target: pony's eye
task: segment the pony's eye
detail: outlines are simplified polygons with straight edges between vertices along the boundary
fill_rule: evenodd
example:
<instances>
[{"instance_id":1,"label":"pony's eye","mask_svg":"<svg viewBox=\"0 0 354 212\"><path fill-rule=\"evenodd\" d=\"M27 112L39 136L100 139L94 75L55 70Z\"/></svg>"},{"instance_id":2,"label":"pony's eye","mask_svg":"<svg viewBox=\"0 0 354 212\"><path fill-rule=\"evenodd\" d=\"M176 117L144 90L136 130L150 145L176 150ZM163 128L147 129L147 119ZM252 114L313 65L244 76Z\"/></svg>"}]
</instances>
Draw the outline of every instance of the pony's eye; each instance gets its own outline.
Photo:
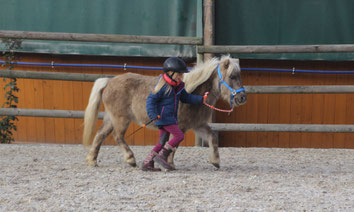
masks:
<instances>
[{"instance_id":1,"label":"pony's eye","mask_svg":"<svg viewBox=\"0 0 354 212\"><path fill-rule=\"evenodd\" d=\"M238 78L236 77L238 76L232 75L231 74L230 79L234 80Z\"/></svg>"}]
</instances>

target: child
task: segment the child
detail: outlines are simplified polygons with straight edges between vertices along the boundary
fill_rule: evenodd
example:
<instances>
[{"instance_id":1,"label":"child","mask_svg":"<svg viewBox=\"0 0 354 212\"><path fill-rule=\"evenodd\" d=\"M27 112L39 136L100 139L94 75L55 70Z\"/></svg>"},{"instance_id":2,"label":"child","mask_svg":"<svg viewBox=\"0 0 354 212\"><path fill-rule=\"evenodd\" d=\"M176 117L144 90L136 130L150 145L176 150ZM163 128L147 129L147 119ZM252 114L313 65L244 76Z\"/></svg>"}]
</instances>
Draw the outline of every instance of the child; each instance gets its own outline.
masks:
<instances>
[{"instance_id":1,"label":"child","mask_svg":"<svg viewBox=\"0 0 354 212\"><path fill-rule=\"evenodd\" d=\"M178 128L177 114L179 101L180 99L183 103L196 104L201 104L203 100L203 96L189 94L184 90L183 75L189 72L184 61L176 57L171 57L166 60L163 65L164 74L160 77L159 81L152 92L150 94L147 99L147 112L151 120L155 120L155 124L159 129L159 142L148 155L142 165L142 171L161 171L161 169L154 167L154 161L158 163L165 168L169 170L174 170L174 168L166 161L173 148L177 147L184 138L184 133ZM167 143L167 142L171 133L174 137Z\"/></svg>"}]
</instances>

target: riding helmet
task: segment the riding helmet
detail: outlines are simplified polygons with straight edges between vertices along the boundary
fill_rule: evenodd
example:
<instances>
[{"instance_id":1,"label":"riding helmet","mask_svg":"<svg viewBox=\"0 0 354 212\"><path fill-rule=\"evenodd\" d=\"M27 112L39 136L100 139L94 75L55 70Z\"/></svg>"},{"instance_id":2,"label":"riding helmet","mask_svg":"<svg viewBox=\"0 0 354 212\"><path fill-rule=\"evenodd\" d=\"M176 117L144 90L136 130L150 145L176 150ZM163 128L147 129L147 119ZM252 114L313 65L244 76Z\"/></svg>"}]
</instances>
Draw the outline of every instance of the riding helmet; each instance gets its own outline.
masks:
<instances>
[{"instance_id":1,"label":"riding helmet","mask_svg":"<svg viewBox=\"0 0 354 212\"><path fill-rule=\"evenodd\" d=\"M177 57L171 57L167 59L166 59L163 65L163 68L164 72L173 71L173 72L182 73L187 73L189 72L185 63L183 60Z\"/></svg>"}]
</instances>

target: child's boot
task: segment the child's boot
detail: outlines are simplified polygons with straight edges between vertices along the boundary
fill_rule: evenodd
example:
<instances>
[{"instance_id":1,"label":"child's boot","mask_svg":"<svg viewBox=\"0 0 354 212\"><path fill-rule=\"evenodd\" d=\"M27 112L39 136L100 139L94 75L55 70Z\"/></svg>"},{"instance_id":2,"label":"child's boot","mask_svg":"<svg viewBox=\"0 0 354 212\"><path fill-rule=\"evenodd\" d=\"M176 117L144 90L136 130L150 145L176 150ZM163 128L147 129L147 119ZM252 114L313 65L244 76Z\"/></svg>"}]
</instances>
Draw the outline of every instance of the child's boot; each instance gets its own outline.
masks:
<instances>
[{"instance_id":1,"label":"child's boot","mask_svg":"<svg viewBox=\"0 0 354 212\"><path fill-rule=\"evenodd\" d=\"M160 151L159 154L156 155L153 160L165 168L169 170L175 170L175 168L168 163L167 160L170 153L172 152L173 148L172 146L167 143Z\"/></svg>"},{"instance_id":2,"label":"child's boot","mask_svg":"<svg viewBox=\"0 0 354 212\"><path fill-rule=\"evenodd\" d=\"M141 166L142 171L161 171L161 169L159 168L155 168L154 165L154 160L153 160L157 154L156 152L152 150L147 156L145 160L143 161L142 168Z\"/></svg>"}]
</instances>

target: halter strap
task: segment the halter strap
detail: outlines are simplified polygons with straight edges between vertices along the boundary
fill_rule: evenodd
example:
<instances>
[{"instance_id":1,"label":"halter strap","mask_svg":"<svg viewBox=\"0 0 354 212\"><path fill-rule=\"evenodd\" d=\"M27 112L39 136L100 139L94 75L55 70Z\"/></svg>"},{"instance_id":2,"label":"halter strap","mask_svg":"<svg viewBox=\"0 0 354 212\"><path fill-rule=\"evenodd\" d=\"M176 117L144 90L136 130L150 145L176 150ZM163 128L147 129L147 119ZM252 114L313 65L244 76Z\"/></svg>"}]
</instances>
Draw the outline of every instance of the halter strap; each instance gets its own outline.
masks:
<instances>
[{"instance_id":1,"label":"halter strap","mask_svg":"<svg viewBox=\"0 0 354 212\"><path fill-rule=\"evenodd\" d=\"M226 87L227 88L231 91L230 98L230 107L233 108L233 102L234 96L238 93L243 92L241 91L245 91L246 90L242 87L236 90L229 86L222 78L220 67L220 65L217 66L217 67L219 79L219 89L221 89L221 84L224 84Z\"/></svg>"}]
</instances>

